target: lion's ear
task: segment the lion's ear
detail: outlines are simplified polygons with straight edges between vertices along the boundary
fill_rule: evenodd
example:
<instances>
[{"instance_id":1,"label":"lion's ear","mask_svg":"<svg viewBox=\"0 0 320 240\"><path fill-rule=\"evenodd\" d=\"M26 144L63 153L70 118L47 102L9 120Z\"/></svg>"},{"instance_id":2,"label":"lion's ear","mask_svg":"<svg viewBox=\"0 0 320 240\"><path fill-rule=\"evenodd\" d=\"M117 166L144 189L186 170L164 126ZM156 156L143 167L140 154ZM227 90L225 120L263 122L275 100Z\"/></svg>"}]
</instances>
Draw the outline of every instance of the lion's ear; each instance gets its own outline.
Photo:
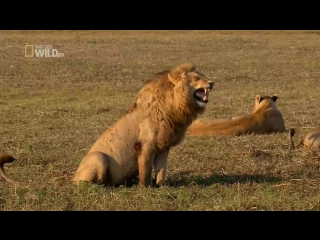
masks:
<instances>
[{"instance_id":1,"label":"lion's ear","mask_svg":"<svg viewBox=\"0 0 320 240\"><path fill-rule=\"evenodd\" d=\"M172 76L169 72L168 74L168 78L173 85L176 85L177 84L179 80L174 76Z\"/></svg>"},{"instance_id":2,"label":"lion's ear","mask_svg":"<svg viewBox=\"0 0 320 240\"><path fill-rule=\"evenodd\" d=\"M169 72L168 77L168 78L172 84L173 83L175 85L181 80L186 78L186 75L184 71L182 74L181 72L181 74L177 76L178 75L171 75Z\"/></svg>"},{"instance_id":3,"label":"lion's ear","mask_svg":"<svg viewBox=\"0 0 320 240\"><path fill-rule=\"evenodd\" d=\"M277 101L278 97L278 96L274 94L272 97L272 99L275 103Z\"/></svg>"},{"instance_id":4,"label":"lion's ear","mask_svg":"<svg viewBox=\"0 0 320 240\"><path fill-rule=\"evenodd\" d=\"M179 80L185 77L185 75L187 72L194 71L195 69L195 65L191 63L184 63L170 70L170 74L169 72L168 77L169 79L175 86Z\"/></svg>"},{"instance_id":5,"label":"lion's ear","mask_svg":"<svg viewBox=\"0 0 320 240\"><path fill-rule=\"evenodd\" d=\"M179 80L177 79L169 73L168 72L168 77L170 81L173 85L176 85L177 84Z\"/></svg>"},{"instance_id":6,"label":"lion's ear","mask_svg":"<svg viewBox=\"0 0 320 240\"><path fill-rule=\"evenodd\" d=\"M255 98L258 103L259 103L263 100L262 99L261 95L256 95L256 97Z\"/></svg>"}]
</instances>

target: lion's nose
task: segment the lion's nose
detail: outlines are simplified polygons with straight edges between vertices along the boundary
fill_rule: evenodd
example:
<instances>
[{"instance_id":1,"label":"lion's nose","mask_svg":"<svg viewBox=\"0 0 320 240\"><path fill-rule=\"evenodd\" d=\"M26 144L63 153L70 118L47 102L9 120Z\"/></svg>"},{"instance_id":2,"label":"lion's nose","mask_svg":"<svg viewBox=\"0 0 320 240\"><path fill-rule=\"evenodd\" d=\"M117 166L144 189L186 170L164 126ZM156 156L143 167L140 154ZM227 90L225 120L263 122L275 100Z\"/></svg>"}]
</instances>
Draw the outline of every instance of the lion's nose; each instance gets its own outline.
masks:
<instances>
[{"instance_id":1,"label":"lion's nose","mask_svg":"<svg viewBox=\"0 0 320 240\"><path fill-rule=\"evenodd\" d=\"M208 82L209 84L209 89L211 90L213 87L214 83L212 82Z\"/></svg>"}]
</instances>

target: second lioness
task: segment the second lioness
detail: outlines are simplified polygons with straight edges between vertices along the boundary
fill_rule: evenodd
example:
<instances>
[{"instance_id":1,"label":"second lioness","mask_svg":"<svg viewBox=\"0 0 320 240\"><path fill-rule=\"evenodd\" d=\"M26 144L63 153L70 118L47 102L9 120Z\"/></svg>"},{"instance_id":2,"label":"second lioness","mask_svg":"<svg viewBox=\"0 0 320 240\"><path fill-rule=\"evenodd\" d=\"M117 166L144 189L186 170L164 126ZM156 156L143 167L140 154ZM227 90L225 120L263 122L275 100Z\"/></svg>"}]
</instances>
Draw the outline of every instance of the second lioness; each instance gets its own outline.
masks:
<instances>
[{"instance_id":1,"label":"second lioness","mask_svg":"<svg viewBox=\"0 0 320 240\"><path fill-rule=\"evenodd\" d=\"M320 127L317 127L307 133L299 142L296 147L304 146L304 148L309 149L315 151L319 151L320 149ZM295 134L295 130L294 128L290 128L289 136L290 142L290 150L294 149L295 147L292 138Z\"/></svg>"}]
</instances>

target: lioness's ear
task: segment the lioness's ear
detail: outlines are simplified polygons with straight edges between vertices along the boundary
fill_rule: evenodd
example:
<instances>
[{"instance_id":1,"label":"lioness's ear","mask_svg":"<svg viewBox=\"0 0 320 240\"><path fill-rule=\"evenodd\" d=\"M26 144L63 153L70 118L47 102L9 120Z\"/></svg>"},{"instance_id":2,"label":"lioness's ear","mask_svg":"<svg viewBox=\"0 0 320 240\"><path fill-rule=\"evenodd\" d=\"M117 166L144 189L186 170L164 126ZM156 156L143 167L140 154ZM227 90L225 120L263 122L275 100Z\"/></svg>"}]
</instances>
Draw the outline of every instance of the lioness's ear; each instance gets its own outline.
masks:
<instances>
[{"instance_id":1,"label":"lioness's ear","mask_svg":"<svg viewBox=\"0 0 320 240\"><path fill-rule=\"evenodd\" d=\"M191 63L184 63L170 70L170 73L168 75L169 80L175 85L178 81L184 77L187 72L194 71L195 69L195 65Z\"/></svg>"},{"instance_id":2,"label":"lioness's ear","mask_svg":"<svg viewBox=\"0 0 320 240\"><path fill-rule=\"evenodd\" d=\"M275 103L277 101L278 97L278 96L274 94L272 97L272 99Z\"/></svg>"},{"instance_id":3,"label":"lioness's ear","mask_svg":"<svg viewBox=\"0 0 320 240\"><path fill-rule=\"evenodd\" d=\"M262 99L261 95L256 95L256 97L255 98L258 103L259 103L263 100Z\"/></svg>"}]
</instances>

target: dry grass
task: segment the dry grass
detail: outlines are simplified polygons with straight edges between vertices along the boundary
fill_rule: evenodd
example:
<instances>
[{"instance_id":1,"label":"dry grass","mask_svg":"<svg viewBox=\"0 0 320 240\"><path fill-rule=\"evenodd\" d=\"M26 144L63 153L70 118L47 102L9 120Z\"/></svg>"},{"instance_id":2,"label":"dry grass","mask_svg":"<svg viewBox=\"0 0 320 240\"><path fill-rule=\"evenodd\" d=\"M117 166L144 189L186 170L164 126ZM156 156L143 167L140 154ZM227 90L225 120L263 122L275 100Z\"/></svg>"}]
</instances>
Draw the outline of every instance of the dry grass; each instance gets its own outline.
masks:
<instances>
[{"instance_id":1,"label":"dry grass","mask_svg":"<svg viewBox=\"0 0 320 240\"><path fill-rule=\"evenodd\" d=\"M319 80L319 31L97 31L14 31L0 31L0 152L13 154L19 160L4 167L10 176L22 183L15 187L0 180L0 209L5 210L320 210L320 154L296 149L291 155L287 155L288 143L287 134L275 134L267 136L217 137L205 137L187 138L180 146L173 148L169 159L167 180L169 186L159 189L143 189L136 187L103 188L95 185L71 186L70 180L81 159L101 133L122 114L143 82L151 75L164 69L186 61L196 62L199 70L215 80L215 90L210 97L210 103L205 115L219 118L245 114L251 111L255 94L279 94L278 107L283 113L287 127L297 127L296 141L311 128L320 125L319 98L320 89ZM45 59L24 57L25 44L49 44L65 54L65 58Z\"/></svg>"}]
</instances>

